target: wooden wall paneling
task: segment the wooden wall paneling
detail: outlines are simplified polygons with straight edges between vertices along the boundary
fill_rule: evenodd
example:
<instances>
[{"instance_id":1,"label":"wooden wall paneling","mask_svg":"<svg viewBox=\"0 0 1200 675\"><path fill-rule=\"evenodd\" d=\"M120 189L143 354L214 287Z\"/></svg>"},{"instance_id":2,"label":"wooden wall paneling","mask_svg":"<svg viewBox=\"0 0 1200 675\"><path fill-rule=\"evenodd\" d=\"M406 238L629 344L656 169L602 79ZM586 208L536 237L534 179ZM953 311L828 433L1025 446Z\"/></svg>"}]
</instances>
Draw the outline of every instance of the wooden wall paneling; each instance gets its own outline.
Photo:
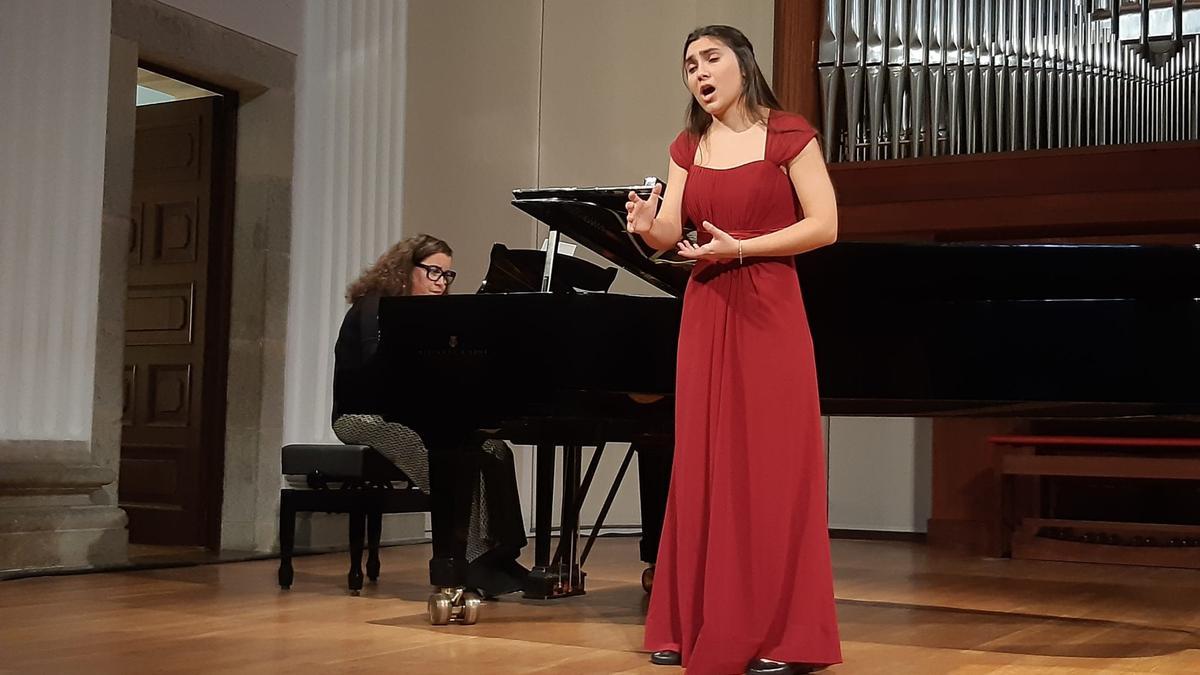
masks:
<instances>
[{"instance_id":1,"label":"wooden wall paneling","mask_svg":"<svg viewBox=\"0 0 1200 675\"><path fill-rule=\"evenodd\" d=\"M1018 419L943 418L933 421L931 515L928 525L928 543L937 547L958 549L981 555L1000 556L1005 550L1007 537L1002 525L1001 479L999 469L1003 452L992 446L987 439L994 434L1018 433L1025 428L1025 421Z\"/></svg>"},{"instance_id":2,"label":"wooden wall paneling","mask_svg":"<svg viewBox=\"0 0 1200 675\"><path fill-rule=\"evenodd\" d=\"M820 31L821 8L824 0L775 0L775 40L773 58L773 90L785 110L800 113L816 127L820 129L820 113L821 107L818 83L815 76L817 64L817 48Z\"/></svg>"}]
</instances>

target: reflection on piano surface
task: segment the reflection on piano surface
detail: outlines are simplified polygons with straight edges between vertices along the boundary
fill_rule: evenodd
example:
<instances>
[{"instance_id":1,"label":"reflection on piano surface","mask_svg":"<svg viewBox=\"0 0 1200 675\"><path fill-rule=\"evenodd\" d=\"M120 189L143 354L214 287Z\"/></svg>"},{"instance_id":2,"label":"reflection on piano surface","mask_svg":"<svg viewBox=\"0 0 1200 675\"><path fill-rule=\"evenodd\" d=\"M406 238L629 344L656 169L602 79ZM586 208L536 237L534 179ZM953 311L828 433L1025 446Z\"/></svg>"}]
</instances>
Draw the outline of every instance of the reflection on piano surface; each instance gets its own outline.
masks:
<instances>
[{"instance_id":1,"label":"reflection on piano surface","mask_svg":"<svg viewBox=\"0 0 1200 675\"><path fill-rule=\"evenodd\" d=\"M1094 417L1129 415L1193 415L1200 409L1200 248L1160 246L841 243L797 257L797 269L815 345L823 413L840 415ZM582 447L620 441L669 449L672 426L675 348L688 267L663 260L624 230L624 204L629 190L648 193L654 181L638 186L516 190L512 204L551 227L550 251L559 231L670 295L646 297L605 293L612 273L581 261L535 252L497 250L483 293L471 296L389 298L380 303L381 348L387 355L385 377L402 371L407 379L437 379L456 392L456 405L447 410L396 387L386 404L396 419L418 431L430 447L434 537L431 582L439 586L460 586L467 498L457 495L451 473L471 468L460 439L482 431L537 447L536 566L528 594L539 598L583 592L578 545L578 509L594 468L581 479ZM564 491L560 550L551 558L549 530L555 446L564 447Z\"/></svg>"}]
</instances>

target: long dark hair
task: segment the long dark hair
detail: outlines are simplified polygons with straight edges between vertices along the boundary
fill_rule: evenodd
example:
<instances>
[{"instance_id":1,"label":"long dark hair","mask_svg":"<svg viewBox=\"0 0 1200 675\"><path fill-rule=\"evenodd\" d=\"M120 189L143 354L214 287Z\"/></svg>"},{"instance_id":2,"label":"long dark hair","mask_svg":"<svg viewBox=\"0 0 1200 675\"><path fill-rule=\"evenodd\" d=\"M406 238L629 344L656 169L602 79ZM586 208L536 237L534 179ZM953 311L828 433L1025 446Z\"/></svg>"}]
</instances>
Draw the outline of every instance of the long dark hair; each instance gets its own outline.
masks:
<instances>
[{"instance_id":1,"label":"long dark hair","mask_svg":"<svg viewBox=\"0 0 1200 675\"><path fill-rule=\"evenodd\" d=\"M683 49L683 58L686 58L688 47L695 41L703 37L711 37L724 43L736 56L743 85L742 97L740 102L749 118L756 123L765 120L760 109L783 110L757 64L752 44L739 29L725 25L709 25L695 29L687 36ZM685 115L685 125L688 132L698 138L702 138L711 125L712 117L689 92L689 101Z\"/></svg>"},{"instance_id":2,"label":"long dark hair","mask_svg":"<svg viewBox=\"0 0 1200 675\"><path fill-rule=\"evenodd\" d=\"M352 304L362 297L369 295L394 296L404 296L411 295L411 273L416 264L437 253L442 253L448 256L453 256L452 248L444 241L427 234L419 234L396 243L386 251L352 283L348 287L345 295L347 302Z\"/></svg>"}]
</instances>

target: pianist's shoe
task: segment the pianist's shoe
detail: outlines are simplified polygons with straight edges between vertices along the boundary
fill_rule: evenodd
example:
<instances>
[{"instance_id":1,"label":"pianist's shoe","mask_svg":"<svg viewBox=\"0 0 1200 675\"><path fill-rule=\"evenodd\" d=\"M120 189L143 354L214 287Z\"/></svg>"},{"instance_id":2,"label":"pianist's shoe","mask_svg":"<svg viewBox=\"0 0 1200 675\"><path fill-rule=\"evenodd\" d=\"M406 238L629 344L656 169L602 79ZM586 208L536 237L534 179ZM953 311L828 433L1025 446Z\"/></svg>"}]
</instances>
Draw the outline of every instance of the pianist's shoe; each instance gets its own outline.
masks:
<instances>
[{"instance_id":1,"label":"pianist's shoe","mask_svg":"<svg viewBox=\"0 0 1200 675\"><path fill-rule=\"evenodd\" d=\"M525 579L529 571L512 558L500 551L494 550L480 556L468 565L466 584L468 588L477 589L482 597L489 600L503 595L524 590Z\"/></svg>"}]
</instances>

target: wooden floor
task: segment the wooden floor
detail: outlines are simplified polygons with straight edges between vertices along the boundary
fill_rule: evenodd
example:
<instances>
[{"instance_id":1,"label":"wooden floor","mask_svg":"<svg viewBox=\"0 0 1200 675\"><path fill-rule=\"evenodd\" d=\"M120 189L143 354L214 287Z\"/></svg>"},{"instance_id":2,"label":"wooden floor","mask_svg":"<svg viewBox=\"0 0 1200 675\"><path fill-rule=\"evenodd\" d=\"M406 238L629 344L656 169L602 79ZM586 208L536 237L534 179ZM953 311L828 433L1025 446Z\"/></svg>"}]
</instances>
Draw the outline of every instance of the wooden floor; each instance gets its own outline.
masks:
<instances>
[{"instance_id":1,"label":"wooden floor","mask_svg":"<svg viewBox=\"0 0 1200 675\"><path fill-rule=\"evenodd\" d=\"M0 673L286 673L319 672L482 673L673 673L678 669L650 666L640 650L645 603L640 586L636 539L602 539L591 555L588 595L549 603L511 597L486 604L479 625L430 627L425 620L427 545L385 549L381 582L353 598L344 591L345 553L298 558L293 589L283 593L273 585L277 561L267 560L142 571L18 579L0 582ZM1200 673L1200 573L1182 570L980 559L931 552L918 543L834 541L839 616L846 663L826 671L838 675L865 673Z\"/></svg>"}]
</instances>

